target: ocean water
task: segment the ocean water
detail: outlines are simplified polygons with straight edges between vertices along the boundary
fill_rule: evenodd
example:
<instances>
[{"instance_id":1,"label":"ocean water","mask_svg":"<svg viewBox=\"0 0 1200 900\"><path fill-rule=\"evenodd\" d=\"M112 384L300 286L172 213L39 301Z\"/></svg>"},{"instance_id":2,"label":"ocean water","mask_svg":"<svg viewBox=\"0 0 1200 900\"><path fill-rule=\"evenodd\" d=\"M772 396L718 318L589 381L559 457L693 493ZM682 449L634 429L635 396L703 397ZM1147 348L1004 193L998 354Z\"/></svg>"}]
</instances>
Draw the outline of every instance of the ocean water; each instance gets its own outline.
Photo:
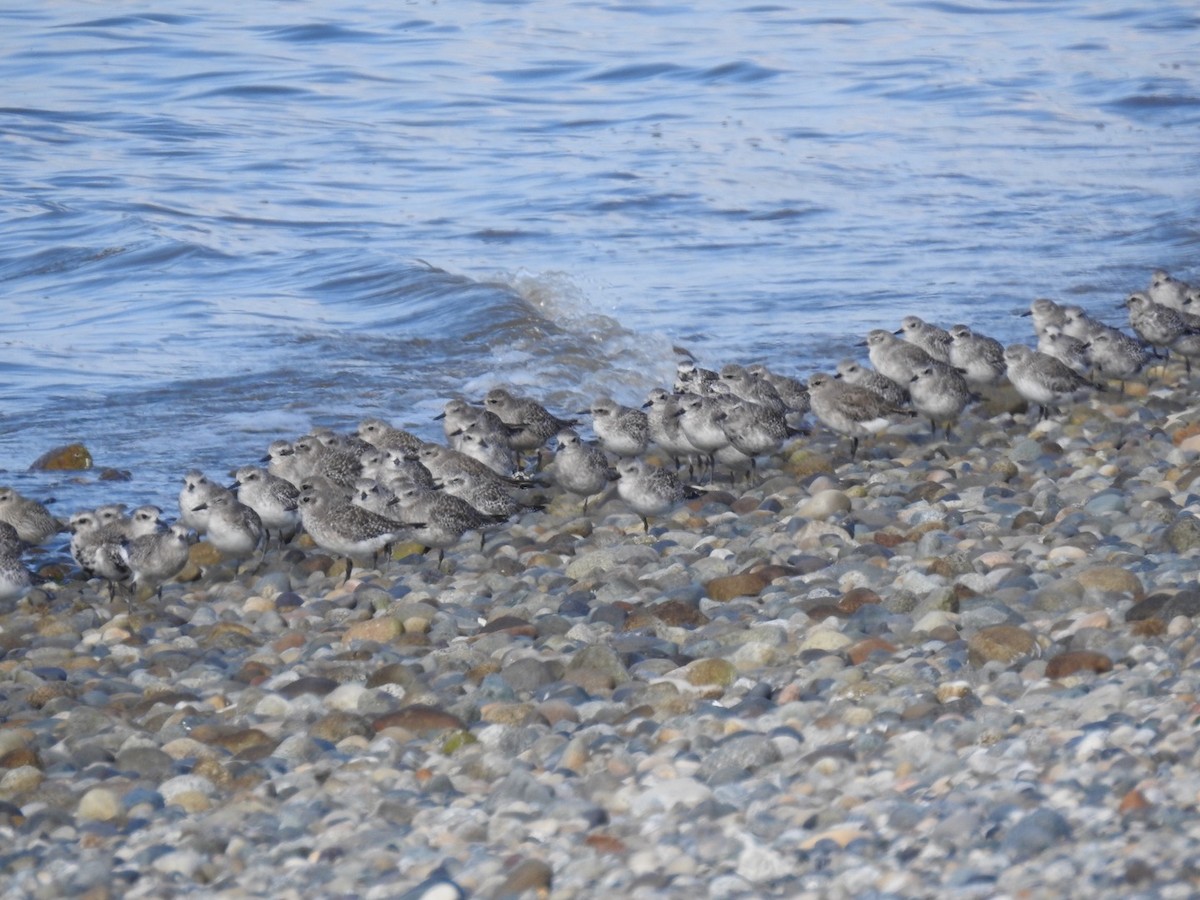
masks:
<instances>
[{"instance_id":1,"label":"ocean water","mask_svg":"<svg viewBox=\"0 0 1200 900\"><path fill-rule=\"evenodd\" d=\"M0 479L58 503L57 512L114 500L172 506L183 472L194 465L218 476L261 455L270 440L377 415L436 438L433 416L449 396L476 397L504 382L570 411L603 392L630 403L672 376L678 346L705 364L759 361L803 377L853 354L866 331L914 312L945 326L963 320L1006 341L1030 339L1028 321L1013 315L1039 296L1070 300L1119 325L1121 299L1160 266L1181 277L1200 277L1200 14L1194 3L1085 0L703 4L523 0L125 3L57 1L0 11ZM82 439L100 466L130 471L128 484L24 472L44 449Z\"/></svg>"}]
</instances>

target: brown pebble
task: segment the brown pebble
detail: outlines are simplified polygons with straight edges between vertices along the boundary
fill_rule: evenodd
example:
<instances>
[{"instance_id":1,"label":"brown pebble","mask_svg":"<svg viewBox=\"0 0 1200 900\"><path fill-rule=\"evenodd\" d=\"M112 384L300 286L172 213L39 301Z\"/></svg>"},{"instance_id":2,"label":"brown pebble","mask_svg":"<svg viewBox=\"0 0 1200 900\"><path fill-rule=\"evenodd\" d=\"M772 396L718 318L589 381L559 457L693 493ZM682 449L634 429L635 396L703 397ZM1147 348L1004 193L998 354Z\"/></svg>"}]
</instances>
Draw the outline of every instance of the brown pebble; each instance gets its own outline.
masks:
<instances>
[{"instance_id":1,"label":"brown pebble","mask_svg":"<svg viewBox=\"0 0 1200 900\"><path fill-rule=\"evenodd\" d=\"M72 685L62 682L48 682L37 686L27 695L26 702L29 706L35 709L40 709L53 700L64 697L73 697L76 691Z\"/></svg>"},{"instance_id":2,"label":"brown pebble","mask_svg":"<svg viewBox=\"0 0 1200 900\"><path fill-rule=\"evenodd\" d=\"M654 620L673 627L699 627L709 623L710 619L691 604L677 600L667 600L650 607L635 609L624 624L624 630L631 630L638 627L645 627L650 623L644 620ZM642 620L641 624L632 624L638 620Z\"/></svg>"},{"instance_id":3,"label":"brown pebble","mask_svg":"<svg viewBox=\"0 0 1200 900\"><path fill-rule=\"evenodd\" d=\"M684 669L685 677L689 684L700 686L713 685L727 687L733 684L737 677L737 671L733 664L721 658L705 658L692 661Z\"/></svg>"},{"instance_id":4,"label":"brown pebble","mask_svg":"<svg viewBox=\"0 0 1200 900\"><path fill-rule=\"evenodd\" d=\"M614 854L623 854L628 852L628 848L619 838L606 834L589 834L584 840L585 844L600 853Z\"/></svg>"},{"instance_id":5,"label":"brown pebble","mask_svg":"<svg viewBox=\"0 0 1200 900\"><path fill-rule=\"evenodd\" d=\"M305 635L299 632L290 632L277 639L272 645L272 649L278 653L291 649L302 647L306 640Z\"/></svg>"},{"instance_id":6,"label":"brown pebble","mask_svg":"<svg viewBox=\"0 0 1200 900\"><path fill-rule=\"evenodd\" d=\"M1151 637L1160 636L1166 633L1167 629L1167 624L1158 618L1148 618L1132 622L1130 629L1132 634L1141 637Z\"/></svg>"},{"instance_id":7,"label":"brown pebble","mask_svg":"<svg viewBox=\"0 0 1200 900\"><path fill-rule=\"evenodd\" d=\"M501 615L482 626L478 634L505 633L515 636L536 637L536 628L526 620L512 615Z\"/></svg>"},{"instance_id":8,"label":"brown pebble","mask_svg":"<svg viewBox=\"0 0 1200 900\"><path fill-rule=\"evenodd\" d=\"M548 895L553 876L553 870L546 862L534 859L524 859L517 863L509 872L505 880L497 890L497 895L505 897L516 897L533 890L539 898Z\"/></svg>"},{"instance_id":9,"label":"brown pebble","mask_svg":"<svg viewBox=\"0 0 1200 900\"><path fill-rule=\"evenodd\" d=\"M459 717L432 706L421 704L413 704L396 711L379 716L373 721L372 726L376 732L393 727L398 727L416 734L423 735L449 730L464 730L468 727Z\"/></svg>"},{"instance_id":10,"label":"brown pebble","mask_svg":"<svg viewBox=\"0 0 1200 900\"><path fill-rule=\"evenodd\" d=\"M1125 569L1115 566L1097 566L1084 571L1075 576L1078 583L1086 590L1131 594L1135 599L1141 599L1145 594L1143 587L1137 576Z\"/></svg>"},{"instance_id":11,"label":"brown pebble","mask_svg":"<svg viewBox=\"0 0 1200 900\"><path fill-rule=\"evenodd\" d=\"M1101 653L1090 651L1066 651L1055 656L1046 663L1045 676L1052 679L1064 678L1081 671L1089 671L1100 673L1111 671L1113 667L1112 659Z\"/></svg>"},{"instance_id":12,"label":"brown pebble","mask_svg":"<svg viewBox=\"0 0 1200 900\"><path fill-rule=\"evenodd\" d=\"M883 602L881 598L874 590L863 587L858 587L846 592L838 602L837 607L847 613L853 613L863 606L870 605L877 605Z\"/></svg>"},{"instance_id":13,"label":"brown pebble","mask_svg":"<svg viewBox=\"0 0 1200 900\"><path fill-rule=\"evenodd\" d=\"M832 617L839 619L844 619L849 617L850 613L842 608L840 604L836 605L826 603L813 606L806 611L807 616L814 621L821 621L827 618Z\"/></svg>"},{"instance_id":14,"label":"brown pebble","mask_svg":"<svg viewBox=\"0 0 1200 900\"><path fill-rule=\"evenodd\" d=\"M385 615L380 617L354 623L347 629L342 638L343 643L350 643L356 641L370 641L383 644L389 643L400 637L403 633L403 625L400 620L392 616Z\"/></svg>"},{"instance_id":15,"label":"brown pebble","mask_svg":"<svg viewBox=\"0 0 1200 900\"><path fill-rule=\"evenodd\" d=\"M208 726L199 726L190 733L192 738L208 745L220 747L235 755L243 752L248 749L266 746L274 747L277 742L267 734L259 729L249 728L226 731Z\"/></svg>"},{"instance_id":16,"label":"brown pebble","mask_svg":"<svg viewBox=\"0 0 1200 900\"><path fill-rule=\"evenodd\" d=\"M368 676L365 687L372 688L392 684L410 687L419 684L419 679L410 667L402 663L391 663L381 667Z\"/></svg>"},{"instance_id":17,"label":"brown pebble","mask_svg":"<svg viewBox=\"0 0 1200 900\"><path fill-rule=\"evenodd\" d=\"M705 585L706 592L711 599L718 602L727 602L735 598L746 596L752 597L757 595L766 587L769 582L763 575L756 573L742 573L713 579Z\"/></svg>"},{"instance_id":18,"label":"brown pebble","mask_svg":"<svg viewBox=\"0 0 1200 900\"><path fill-rule=\"evenodd\" d=\"M897 648L891 643L879 637L869 637L856 643L847 649L847 655L853 665L859 665L875 654L880 653L887 655L895 653Z\"/></svg>"},{"instance_id":19,"label":"brown pebble","mask_svg":"<svg viewBox=\"0 0 1200 900\"><path fill-rule=\"evenodd\" d=\"M276 692L287 699L292 699L307 694L311 694L323 697L337 688L338 683L332 679L319 676L303 676L278 688Z\"/></svg>"},{"instance_id":20,"label":"brown pebble","mask_svg":"<svg viewBox=\"0 0 1200 900\"><path fill-rule=\"evenodd\" d=\"M537 711L541 717L545 719L549 725L553 726L560 721L571 722L580 722L578 711L574 705L564 700L550 699L538 704Z\"/></svg>"},{"instance_id":21,"label":"brown pebble","mask_svg":"<svg viewBox=\"0 0 1200 900\"><path fill-rule=\"evenodd\" d=\"M316 720L309 728L308 732L310 736L316 739L328 741L335 744L348 737L355 736L369 738L372 734L370 725L364 717L340 710L336 710Z\"/></svg>"},{"instance_id":22,"label":"brown pebble","mask_svg":"<svg viewBox=\"0 0 1200 900\"><path fill-rule=\"evenodd\" d=\"M38 769L42 768L42 762L35 750L27 747L19 747L0 756L0 768L9 769L17 768L21 766L31 766Z\"/></svg>"},{"instance_id":23,"label":"brown pebble","mask_svg":"<svg viewBox=\"0 0 1200 900\"><path fill-rule=\"evenodd\" d=\"M501 671L501 665L498 660L488 659L468 669L465 674L468 680L474 684L479 684L489 675L493 675Z\"/></svg>"},{"instance_id":24,"label":"brown pebble","mask_svg":"<svg viewBox=\"0 0 1200 900\"><path fill-rule=\"evenodd\" d=\"M969 658L973 665L980 666L989 661L999 661L1005 663L1011 663L1031 655L1037 650L1037 642L1033 635L1025 629L1011 625L996 625L982 628L968 639L968 648Z\"/></svg>"},{"instance_id":25,"label":"brown pebble","mask_svg":"<svg viewBox=\"0 0 1200 900\"><path fill-rule=\"evenodd\" d=\"M1144 793L1137 788L1133 788L1124 795L1118 807L1118 812L1122 815L1126 815L1142 811L1147 809L1152 805Z\"/></svg>"},{"instance_id":26,"label":"brown pebble","mask_svg":"<svg viewBox=\"0 0 1200 900\"><path fill-rule=\"evenodd\" d=\"M219 564L222 558L219 550L209 542L201 541L190 546L189 553L189 562L201 567L208 566L213 566Z\"/></svg>"},{"instance_id":27,"label":"brown pebble","mask_svg":"<svg viewBox=\"0 0 1200 900\"><path fill-rule=\"evenodd\" d=\"M889 549L910 541L909 534L884 531L882 532L876 532L873 536L873 540L876 544Z\"/></svg>"},{"instance_id":28,"label":"brown pebble","mask_svg":"<svg viewBox=\"0 0 1200 900\"><path fill-rule=\"evenodd\" d=\"M92 455L82 443L73 443L68 445L58 447L46 452L35 461L30 467L30 471L76 471L90 469L93 464Z\"/></svg>"}]
</instances>

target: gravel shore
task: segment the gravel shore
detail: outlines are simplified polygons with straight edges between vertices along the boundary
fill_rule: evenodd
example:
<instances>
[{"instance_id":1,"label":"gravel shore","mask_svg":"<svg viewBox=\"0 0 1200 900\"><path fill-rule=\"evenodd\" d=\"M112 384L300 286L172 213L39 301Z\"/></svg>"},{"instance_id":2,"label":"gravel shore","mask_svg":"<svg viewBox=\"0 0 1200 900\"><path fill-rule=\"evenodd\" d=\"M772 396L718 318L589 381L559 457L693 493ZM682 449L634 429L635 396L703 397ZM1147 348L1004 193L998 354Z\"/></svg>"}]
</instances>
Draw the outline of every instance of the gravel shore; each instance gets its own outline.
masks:
<instances>
[{"instance_id":1,"label":"gravel shore","mask_svg":"<svg viewBox=\"0 0 1200 900\"><path fill-rule=\"evenodd\" d=\"M847 459L848 443L818 429L761 466L752 483L726 484L644 525L611 491L582 513L579 499L545 491L548 507L448 552L443 566L403 545L378 569L345 566L310 546L271 552L257 573L238 573L197 546L195 580L165 586L162 601L112 602L100 582L47 583L0 616L0 879L5 897L394 897L443 878L476 897L814 898L1189 897L1200 891L1200 661L1196 564L1200 543L1200 418L1187 385L1157 376L1146 395L1103 394L1033 428L1004 391L964 413L949 441L929 437L927 422L898 425Z\"/></svg>"}]
</instances>

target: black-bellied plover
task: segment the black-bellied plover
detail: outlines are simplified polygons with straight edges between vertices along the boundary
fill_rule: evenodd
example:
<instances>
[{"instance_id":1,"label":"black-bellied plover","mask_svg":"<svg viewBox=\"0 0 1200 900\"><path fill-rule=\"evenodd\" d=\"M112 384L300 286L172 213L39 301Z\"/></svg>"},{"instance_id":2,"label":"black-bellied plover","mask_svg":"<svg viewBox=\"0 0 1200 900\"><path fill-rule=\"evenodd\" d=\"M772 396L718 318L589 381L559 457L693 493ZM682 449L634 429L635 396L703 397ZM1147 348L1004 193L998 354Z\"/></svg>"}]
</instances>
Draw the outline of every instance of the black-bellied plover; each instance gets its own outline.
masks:
<instances>
[{"instance_id":1,"label":"black-bellied plover","mask_svg":"<svg viewBox=\"0 0 1200 900\"><path fill-rule=\"evenodd\" d=\"M743 456L749 458L751 471L757 471L757 458L778 452L789 437L795 434L795 430L789 428L783 411L745 400L726 404L719 420L733 448Z\"/></svg>"},{"instance_id":2,"label":"black-bellied plover","mask_svg":"<svg viewBox=\"0 0 1200 900\"><path fill-rule=\"evenodd\" d=\"M1148 355L1143 345L1132 337L1117 329L1105 326L1100 330L1094 331L1088 342L1089 359L1096 370L1102 377L1119 380L1123 392L1126 382L1140 372L1147 361Z\"/></svg>"},{"instance_id":3,"label":"black-bellied plover","mask_svg":"<svg viewBox=\"0 0 1200 900\"><path fill-rule=\"evenodd\" d=\"M299 488L283 478L272 475L268 470L253 466L241 466L233 472L238 500L251 508L257 513L268 536L274 531L280 546L292 538L299 528L300 518L298 507Z\"/></svg>"},{"instance_id":4,"label":"black-bellied plover","mask_svg":"<svg viewBox=\"0 0 1200 900\"><path fill-rule=\"evenodd\" d=\"M1009 380L1020 395L1028 401L1040 407L1040 419L1047 418L1051 408L1058 408L1087 389L1095 389L1096 385L1057 359L1039 352L1025 345L1016 344L1006 347L1005 356Z\"/></svg>"},{"instance_id":5,"label":"black-bellied plover","mask_svg":"<svg viewBox=\"0 0 1200 900\"><path fill-rule=\"evenodd\" d=\"M1183 309L1189 291L1191 287L1187 282L1175 278L1162 269L1157 269L1152 272L1149 287L1146 292L1150 300L1161 305L1179 310Z\"/></svg>"},{"instance_id":6,"label":"black-bellied plover","mask_svg":"<svg viewBox=\"0 0 1200 900\"><path fill-rule=\"evenodd\" d=\"M126 566L132 573L131 593L135 595L145 590L147 594L155 594L161 599L162 585L180 572L188 562L193 533L184 525L178 522L171 525L165 530L141 535L121 543L119 552Z\"/></svg>"},{"instance_id":7,"label":"black-bellied plover","mask_svg":"<svg viewBox=\"0 0 1200 900\"><path fill-rule=\"evenodd\" d=\"M1065 305L1061 307L1063 315L1062 333L1081 341L1088 342L1096 331L1110 327L1087 314L1083 308L1077 305Z\"/></svg>"},{"instance_id":8,"label":"black-bellied plover","mask_svg":"<svg viewBox=\"0 0 1200 900\"><path fill-rule=\"evenodd\" d=\"M879 433L889 426L895 417L912 415L889 403L880 395L866 388L835 379L826 373L816 373L809 378L809 388L813 413L822 423L835 432L849 436L852 441L851 458L856 456L860 438Z\"/></svg>"},{"instance_id":9,"label":"black-bellied plover","mask_svg":"<svg viewBox=\"0 0 1200 900\"><path fill-rule=\"evenodd\" d=\"M435 416L435 420L442 420L445 437L448 445L456 449L461 449L458 445L460 435L469 428L473 428L474 433L490 442L508 446L509 427L493 412L483 407L477 407L460 398L448 400L444 405L443 412Z\"/></svg>"},{"instance_id":10,"label":"black-bellied plover","mask_svg":"<svg viewBox=\"0 0 1200 900\"><path fill-rule=\"evenodd\" d=\"M507 486L514 486L520 483L519 479L507 477L499 474L486 465L463 453L436 443L425 442L417 453L417 459L432 475L435 480L440 483L459 473L466 473L482 481L494 481Z\"/></svg>"},{"instance_id":11,"label":"black-bellied plover","mask_svg":"<svg viewBox=\"0 0 1200 900\"><path fill-rule=\"evenodd\" d=\"M719 380L719 374L715 371L697 366L694 360L687 358L677 363L676 370L676 379L674 383L674 392L678 394L693 393L704 395L709 393L713 384Z\"/></svg>"},{"instance_id":12,"label":"black-bellied plover","mask_svg":"<svg viewBox=\"0 0 1200 900\"><path fill-rule=\"evenodd\" d=\"M873 329L868 334L865 342L871 364L877 372L894 381L906 389L911 382L912 376L918 371L937 361L920 347L902 340L892 333L883 329ZM811 394L811 379L809 385Z\"/></svg>"},{"instance_id":13,"label":"black-bellied plover","mask_svg":"<svg viewBox=\"0 0 1200 900\"><path fill-rule=\"evenodd\" d=\"M0 487L0 522L6 522L12 525L21 539L31 546L39 545L54 535L65 531L66 527L40 502L23 496L12 487Z\"/></svg>"},{"instance_id":14,"label":"black-bellied plover","mask_svg":"<svg viewBox=\"0 0 1200 900\"><path fill-rule=\"evenodd\" d=\"M278 439L271 442L266 453L259 462L266 464L267 471L272 475L284 479L297 488L302 483L304 474L296 458L291 441Z\"/></svg>"},{"instance_id":15,"label":"black-bellied plover","mask_svg":"<svg viewBox=\"0 0 1200 900\"><path fill-rule=\"evenodd\" d=\"M390 486L397 481L411 481L419 485L431 488L436 487L437 481L427 466L421 460L405 451L388 451L388 460L376 477L385 484Z\"/></svg>"},{"instance_id":16,"label":"black-bellied plover","mask_svg":"<svg viewBox=\"0 0 1200 900\"><path fill-rule=\"evenodd\" d=\"M583 511L586 515L589 498L605 490L612 476L607 458L599 447L584 442L574 430L565 429L556 436L557 449L549 472L563 491L583 497Z\"/></svg>"},{"instance_id":17,"label":"black-bellied plover","mask_svg":"<svg viewBox=\"0 0 1200 900\"><path fill-rule=\"evenodd\" d=\"M458 451L480 462L497 474L506 477L515 477L519 470L519 461L515 452L503 439L497 440L486 437L474 422L455 436L456 440L451 446Z\"/></svg>"},{"instance_id":18,"label":"black-bellied plover","mask_svg":"<svg viewBox=\"0 0 1200 900\"><path fill-rule=\"evenodd\" d=\"M949 354L950 336L947 331L914 315L908 315L902 321L902 325L895 333L907 342L913 344L923 350L933 358L944 363L950 363Z\"/></svg>"},{"instance_id":19,"label":"black-bellied plover","mask_svg":"<svg viewBox=\"0 0 1200 900\"><path fill-rule=\"evenodd\" d=\"M845 358L838 363L834 377L847 383L865 388L879 395L892 406L901 407L908 403L909 397L907 386L901 386L891 379L868 367L862 365L853 359Z\"/></svg>"},{"instance_id":20,"label":"black-bellied plover","mask_svg":"<svg viewBox=\"0 0 1200 900\"><path fill-rule=\"evenodd\" d=\"M544 406L529 398L516 396L503 388L494 388L485 395L484 406L500 418L509 428L509 446L520 454L538 451L561 430L578 424L577 420L559 418L548 411Z\"/></svg>"},{"instance_id":21,"label":"black-bellied plover","mask_svg":"<svg viewBox=\"0 0 1200 900\"><path fill-rule=\"evenodd\" d=\"M506 519L530 510L540 510L545 508L544 504L526 502L518 497L512 490L500 482L492 479L480 479L462 470L447 477L442 483L443 490L464 500L485 515Z\"/></svg>"},{"instance_id":22,"label":"black-bellied plover","mask_svg":"<svg viewBox=\"0 0 1200 900\"><path fill-rule=\"evenodd\" d=\"M700 496L696 490L685 485L672 473L643 459L633 458L619 460L616 467L618 494L642 519L645 532L649 531L649 517L661 515L668 512L690 496Z\"/></svg>"},{"instance_id":23,"label":"black-bellied plover","mask_svg":"<svg viewBox=\"0 0 1200 900\"><path fill-rule=\"evenodd\" d=\"M110 599L115 599L117 584L127 581L131 573L122 556L121 543L125 538L118 536L106 536L103 532L103 527L92 510L79 511L70 518L70 528L72 535L70 547L71 554L86 578L100 577L109 584Z\"/></svg>"},{"instance_id":24,"label":"black-bellied plover","mask_svg":"<svg viewBox=\"0 0 1200 900\"><path fill-rule=\"evenodd\" d=\"M261 519L251 507L240 502L232 492L227 491L210 497L203 505L208 508L207 539L223 556L235 562L254 555L264 544L265 532ZM260 558L255 568L262 563Z\"/></svg>"},{"instance_id":25,"label":"black-bellied plover","mask_svg":"<svg viewBox=\"0 0 1200 900\"><path fill-rule=\"evenodd\" d=\"M395 493L389 486L374 478L360 478L355 483L351 502L369 511L388 518L394 517L397 512L395 508L398 501Z\"/></svg>"},{"instance_id":26,"label":"black-bellied plover","mask_svg":"<svg viewBox=\"0 0 1200 900\"><path fill-rule=\"evenodd\" d=\"M677 470L682 460L690 459L697 451L684 434L679 420L681 395L672 393L662 388L656 388L651 390L642 408L647 411L647 420L650 438L656 446L673 459Z\"/></svg>"},{"instance_id":27,"label":"black-bellied plover","mask_svg":"<svg viewBox=\"0 0 1200 900\"><path fill-rule=\"evenodd\" d=\"M729 393L742 400L758 404L780 413L784 412L786 408L784 401L770 381L756 375L747 368L734 363L724 365L720 372L720 382Z\"/></svg>"},{"instance_id":28,"label":"black-bellied plover","mask_svg":"<svg viewBox=\"0 0 1200 900\"><path fill-rule=\"evenodd\" d=\"M317 437L312 435L306 435L292 442L293 450L298 468L305 480L311 475L321 475L340 485L350 489L362 472L361 450L352 451L328 446Z\"/></svg>"},{"instance_id":29,"label":"black-bellied plover","mask_svg":"<svg viewBox=\"0 0 1200 900\"><path fill-rule=\"evenodd\" d=\"M1047 324L1038 338L1037 350L1062 362L1079 373L1084 374L1091 368L1085 341L1073 337L1065 333L1059 326Z\"/></svg>"},{"instance_id":30,"label":"black-bellied plover","mask_svg":"<svg viewBox=\"0 0 1200 900\"><path fill-rule=\"evenodd\" d=\"M21 559L21 554L26 543L19 535L15 527L6 521L0 521L0 602L17 602L26 596L32 588L32 575Z\"/></svg>"},{"instance_id":31,"label":"black-bellied plover","mask_svg":"<svg viewBox=\"0 0 1200 900\"><path fill-rule=\"evenodd\" d=\"M756 363L745 367L750 374L767 382L772 386L784 405L786 418L790 427L798 430L801 426L804 415L809 412L811 405L807 386L797 378L779 373L769 369L764 364Z\"/></svg>"},{"instance_id":32,"label":"black-bellied plover","mask_svg":"<svg viewBox=\"0 0 1200 900\"><path fill-rule=\"evenodd\" d=\"M929 418L935 436L939 424L943 426L948 440L951 435L951 426L958 418L972 396L968 383L959 370L948 366L929 366L915 373L910 384L910 394L913 406L919 413Z\"/></svg>"},{"instance_id":33,"label":"black-bellied plover","mask_svg":"<svg viewBox=\"0 0 1200 900\"><path fill-rule=\"evenodd\" d=\"M688 441L705 459L708 464L710 482L715 479L716 452L732 444L721 424L725 405L712 393L705 395L690 393L681 396L678 402L679 408L678 416L682 432Z\"/></svg>"},{"instance_id":34,"label":"black-bellied plover","mask_svg":"<svg viewBox=\"0 0 1200 900\"><path fill-rule=\"evenodd\" d=\"M325 492L305 488L300 494L299 507L304 528L318 547L343 557L346 561L346 581L351 577L355 558L371 558L374 566L382 549L404 538L411 538L418 526L401 521L397 518L384 517Z\"/></svg>"},{"instance_id":35,"label":"black-bellied plover","mask_svg":"<svg viewBox=\"0 0 1200 900\"><path fill-rule=\"evenodd\" d=\"M430 549L439 549L438 566L444 562L445 550L456 546L466 533L473 531L479 534L481 550L486 537L486 531L503 523L507 517L485 515L461 498L441 490L433 490L410 483L406 485L397 485L398 506L405 519L422 522L412 531L412 539Z\"/></svg>"},{"instance_id":36,"label":"black-bellied plover","mask_svg":"<svg viewBox=\"0 0 1200 900\"><path fill-rule=\"evenodd\" d=\"M644 453L649 442L649 427L647 414L642 410L621 405L605 395L594 400L588 410L581 411L581 414L591 413L592 429L601 447L617 457L631 457Z\"/></svg>"},{"instance_id":37,"label":"black-bellied plover","mask_svg":"<svg viewBox=\"0 0 1200 900\"><path fill-rule=\"evenodd\" d=\"M328 449L352 455L357 458L366 450L376 446L366 441L356 434L346 434L329 427L319 426L310 430L309 436L315 437Z\"/></svg>"},{"instance_id":38,"label":"black-bellied plover","mask_svg":"<svg viewBox=\"0 0 1200 900\"><path fill-rule=\"evenodd\" d=\"M357 432L358 437L375 446L385 449L409 452L415 452L424 440L405 430L397 428L380 419L374 418L363 419L358 425Z\"/></svg>"},{"instance_id":39,"label":"black-bellied plover","mask_svg":"<svg viewBox=\"0 0 1200 900\"><path fill-rule=\"evenodd\" d=\"M1004 347L1000 342L990 337L973 332L971 328L964 324L955 324L948 332L951 340L949 347L950 364L960 370L968 382L973 385L985 386L998 384L1005 376Z\"/></svg>"},{"instance_id":40,"label":"black-bellied plover","mask_svg":"<svg viewBox=\"0 0 1200 900\"><path fill-rule=\"evenodd\" d=\"M1128 309L1131 327L1138 336L1157 350L1161 349L1169 360L1170 350L1177 349L1181 339L1188 338L1197 333L1197 329L1191 327L1182 312L1153 302L1145 292L1133 292L1126 298L1125 305Z\"/></svg>"},{"instance_id":41,"label":"black-bellied plover","mask_svg":"<svg viewBox=\"0 0 1200 900\"><path fill-rule=\"evenodd\" d=\"M1046 325L1054 325L1061 328L1065 320L1063 309L1053 300L1046 298L1038 298L1032 302L1028 311L1021 313L1022 316L1031 317L1035 335L1040 336Z\"/></svg>"},{"instance_id":42,"label":"black-bellied plover","mask_svg":"<svg viewBox=\"0 0 1200 900\"><path fill-rule=\"evenodd\" d=\"M179 519L185 526L201 535L206 533L209 514L207 501L218 494L227 491L225 487L211 480L199 469L191 469L184 475L184 485L178 496Z\"/></svg>"}]
</instances>

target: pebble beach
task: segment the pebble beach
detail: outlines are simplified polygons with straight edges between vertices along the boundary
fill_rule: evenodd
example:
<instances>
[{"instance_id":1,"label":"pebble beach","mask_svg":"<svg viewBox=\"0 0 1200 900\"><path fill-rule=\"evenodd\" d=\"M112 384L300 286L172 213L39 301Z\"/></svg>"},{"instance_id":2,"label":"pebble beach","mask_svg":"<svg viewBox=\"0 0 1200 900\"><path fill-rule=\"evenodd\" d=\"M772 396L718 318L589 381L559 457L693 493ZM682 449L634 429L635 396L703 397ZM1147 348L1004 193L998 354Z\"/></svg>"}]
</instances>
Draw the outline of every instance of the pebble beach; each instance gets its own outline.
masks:
<instances>
[{"instance_id":1,"label":"pebble beach","mask_svg":"<svg viewBox=\"0 0 1200 900\"><path fill-rule=\"evenodd\" d=\"M303 542L268 554L256 572L239 571L199 544L183 580L131 608L99 581L48 581L0 616L0 876L6 897L248 897L1190 897L1200 888L1194 849L1200 836L1200 683L1195 566L1200 540L1200 418L1182 369L1155 367L1146 380L1087 399L1036 425L1012 391L998 388L962 416L948 441L911 419L866 442L852 461L845 440L821 428L791 441L748 482L725 483L652 521L649 531L612 490L590 502L545 489L546 506L447 552L444 565L404 544L378 566L346 564Z\"/></svg>"}]
</instances>

